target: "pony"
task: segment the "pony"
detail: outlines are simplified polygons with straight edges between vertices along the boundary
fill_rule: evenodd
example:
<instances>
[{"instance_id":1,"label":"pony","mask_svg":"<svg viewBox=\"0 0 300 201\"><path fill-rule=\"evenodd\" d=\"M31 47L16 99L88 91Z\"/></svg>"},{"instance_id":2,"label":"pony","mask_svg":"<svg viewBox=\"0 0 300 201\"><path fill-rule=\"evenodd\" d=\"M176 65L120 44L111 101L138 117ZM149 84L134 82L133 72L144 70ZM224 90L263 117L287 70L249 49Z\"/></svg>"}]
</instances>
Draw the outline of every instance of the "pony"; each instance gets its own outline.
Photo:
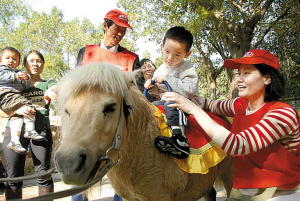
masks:
<instances>
[{"instance_id":1,"label":"pony","mask_svg":"<svg viewBox=\"0 0 300 201\"><path fill-rule=\"evenodd\" d=\"M124 201L170 200L183 201L194 201L204 197L206 201L216 200L216 192L213 187L214 183L217 178L223 181L228 197L232 188L232 180L234 172L233 163L231 157L227 156L218 164L209 168L209 172L205 174L190 174L180 169L170 154L163 153L156 149L154 143L155 137L161 135L157 118L153 115L154 109L150 102L146 99L136 86L135 81L140 74L140 71L122 73L117 66L103 63L94 63L72 69L60 82L58 89L58 102L61 119L61 130L62 142L55 154L55 165L65 183L79 186L89 182L97 174L98 164L98 159L105 156L109 151L109 155L117 164L108 171L107 175L112 186L116 193L122 197Z\"/></svg>"}]
</instances>

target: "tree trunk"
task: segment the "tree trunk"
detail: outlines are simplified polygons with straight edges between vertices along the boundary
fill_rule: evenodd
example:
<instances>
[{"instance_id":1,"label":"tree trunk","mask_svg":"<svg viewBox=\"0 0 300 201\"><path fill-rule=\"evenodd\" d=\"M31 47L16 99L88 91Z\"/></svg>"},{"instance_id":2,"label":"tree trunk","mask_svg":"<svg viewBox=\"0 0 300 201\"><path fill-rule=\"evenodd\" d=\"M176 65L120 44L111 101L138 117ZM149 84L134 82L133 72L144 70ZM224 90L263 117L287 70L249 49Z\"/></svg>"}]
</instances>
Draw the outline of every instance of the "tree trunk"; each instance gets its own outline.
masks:
<instances>
[{"instance_id":1,"label":"tree trunk","mask_svg":"<svg viewBox=\"0 0 300 201\"><path fill-rule=\"evenodd\" d=\"M210 79L210 99L215 100L217 99L216 95L216 91L217 85L216 81L212 76Z\"/></svg>"},{"instance_id":2,"label":"tree trunk","mask_svg":"<svg viewBox=\"0 0 300 201\"><path fill-rule=\"evenodd\" d=\"M232 70L226 69L228 84L228 89L226 97L229 99L235 98L238 97L238 89L236 84L236 80L238 76L237 69Z\"/></svg>"}]
</instances>

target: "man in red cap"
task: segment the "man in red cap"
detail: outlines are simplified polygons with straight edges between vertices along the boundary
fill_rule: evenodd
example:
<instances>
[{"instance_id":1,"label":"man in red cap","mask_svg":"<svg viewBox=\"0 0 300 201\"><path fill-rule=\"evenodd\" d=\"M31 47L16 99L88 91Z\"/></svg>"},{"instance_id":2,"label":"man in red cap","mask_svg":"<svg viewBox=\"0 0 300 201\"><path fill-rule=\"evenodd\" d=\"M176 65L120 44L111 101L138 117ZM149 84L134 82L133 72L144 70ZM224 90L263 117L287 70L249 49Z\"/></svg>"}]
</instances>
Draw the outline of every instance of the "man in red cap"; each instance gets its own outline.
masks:
<instances>
[{"instance_id":1,"label":"man in red cap","mask_svg":"<svg viewBox=\"0 0 300 201\"><path fill-rule=\"evenodd\" d=\"M76 67L96 62L103 62L120 66L122 67L122 71L132 71L140 68L139 59L138 55L134 53L119 45L119 43L125 35L127 28L132 29L132 28L128 23L128 15L119 10L115 9L108 12L105 17L103 25L104 35L104 39L98 44L92 45L88 45L80 49L78 54L77 63Z\"/></svg>"}]
</instances>

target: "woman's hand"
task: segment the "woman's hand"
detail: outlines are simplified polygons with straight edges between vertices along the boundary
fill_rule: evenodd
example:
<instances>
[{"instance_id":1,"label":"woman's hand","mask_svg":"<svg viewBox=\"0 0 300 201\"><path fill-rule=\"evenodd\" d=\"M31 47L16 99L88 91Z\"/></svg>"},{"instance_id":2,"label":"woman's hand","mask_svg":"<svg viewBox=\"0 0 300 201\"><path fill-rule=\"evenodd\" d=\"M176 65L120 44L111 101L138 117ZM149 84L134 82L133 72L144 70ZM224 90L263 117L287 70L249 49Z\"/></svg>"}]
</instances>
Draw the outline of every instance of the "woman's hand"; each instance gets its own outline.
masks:
<instances>
[{"instance_id":1,"label":"woman's hand","mask_svg":"<svg viewBox=\"0 0 300 201\"><path fill-rule=\"evenodd\" d=\"M198 106L188 99L181 95L175 92L167 92L163 95L162 99L164 99L167 101L173 101L177 103L167 105L170 107L174 107L178 108L184 112L188 114L194 115L193 114L193 113L200 109L202 109L198 107Z\"/></svg>"},{"instance_id":2,"label":"woman's hand","mask_svg":"<svg viewBox=\"0 0 300 201\"><path fill-rule=\"evenodd\" d=\"M170 107L176 107L183 111L184 112L193 115L196 120L210 138L213 139L216 133L220 135L229 135L230 131L225 128L217 123L213 120L211 118L207 113L191 101L183 96L177 93L173 92L166 92L163 96L163 98L166 98L166 101L175 101L176 103L167 105ZM217 144L221 147L223 145L221 144Z\"/></svg>"},{"instance_id":3,"label":"woman's hand","mask_svg":"<svg viewBox=\"0 0 300 201\"><path fill-rule=\"evenodd\" d=\"M45 91L44 95L44 99L46 104L49 104L50 100L50 99L56 102L57 100L57 92L55 90L57 87L57 85L55 85L51 87Z\"/></svg>"}]
</instances>

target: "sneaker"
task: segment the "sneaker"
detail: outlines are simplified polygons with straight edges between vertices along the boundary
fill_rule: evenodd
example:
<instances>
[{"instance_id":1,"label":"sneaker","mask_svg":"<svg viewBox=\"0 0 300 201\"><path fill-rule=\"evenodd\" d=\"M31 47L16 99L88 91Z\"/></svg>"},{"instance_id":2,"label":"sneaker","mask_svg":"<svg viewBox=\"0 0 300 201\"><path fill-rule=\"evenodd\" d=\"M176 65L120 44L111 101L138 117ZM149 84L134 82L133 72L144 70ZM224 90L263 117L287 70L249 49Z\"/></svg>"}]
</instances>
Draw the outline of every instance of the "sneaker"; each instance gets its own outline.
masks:
<instances>
[{"instance_id":1,"label":"sneaker","mask_svg":"<svg viewBox=\"0 0 300 201\"><path fill-rule=\"evenodd\" d=\"M34 130L32 131L26 131L24 135L24 138L30 139L38 141L42 141L45 139Z\"/></svg>"},{"instance_id":2,"label":"sneaker","mask_svg":"<svg viewBox=\"0 0 300 201\"><path fill-rule=\"evenodd\" d=\"M187 138L183 135L179 135L181 134L177 135L173 135L173 136L169 138L164 136L159 136L155 138L155 144L158 149L164 152L166 152L170 153L175 157L179 159L183 159L188 157L189 155L189 144Z\"/></svg>"},{"instance_id":3,"label":"sneaker","mask_svg":"<svg viewBox=\"0 0 300 201\"><path fill-rule=\"evenodd\" d=\"M10 141L8 145L7 144L7 148L11 150L16 152L17 153L22 154L26 154L27 152L28 151L24 148L22 146L20 143L17 143Z\"/></svg>"}]
</instances>

